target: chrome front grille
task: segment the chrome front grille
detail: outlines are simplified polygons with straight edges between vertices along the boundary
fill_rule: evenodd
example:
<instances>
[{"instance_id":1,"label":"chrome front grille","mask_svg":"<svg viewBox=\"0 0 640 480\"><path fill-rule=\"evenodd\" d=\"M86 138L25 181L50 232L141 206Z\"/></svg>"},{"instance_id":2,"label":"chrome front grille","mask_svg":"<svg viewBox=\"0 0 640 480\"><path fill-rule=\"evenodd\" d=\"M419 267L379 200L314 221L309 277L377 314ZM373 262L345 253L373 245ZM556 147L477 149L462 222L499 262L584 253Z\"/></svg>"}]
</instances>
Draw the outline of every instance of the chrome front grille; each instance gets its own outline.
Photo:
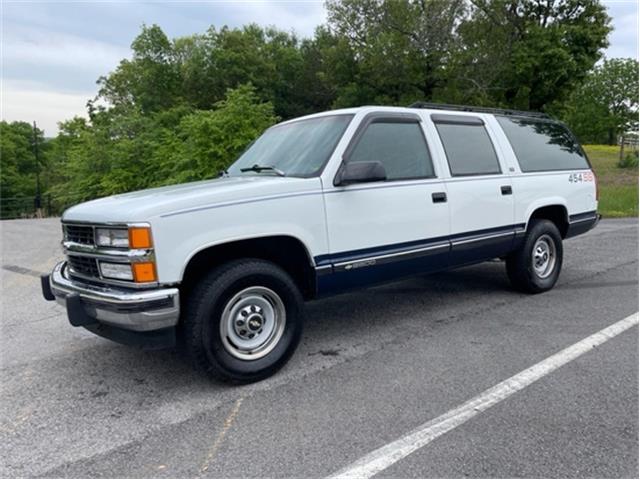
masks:
<instances>
[{"instance_id":1,"label":"chrome front grille","mask_svg":"<svg viewBox=\"0 0 640 480\"><path fill-rule=\"evenodd\" d=\"M62 245L67 261L65 270L68 277L75 278L85 284L106 285L115 285L121 287L142 289L157 285L157 281L138 282L134 279L120 279L103 276L99 266L103 263L110 263L129 264L139 262L155 262L154 250L152 246L148 248L120 248L97 245L96 229L100 228L127 229L133 226L125 223L89 224L62 223L63 239ZM133 224L141 228L149 228L148 224Z\"/></svg>"},{"instance_id":2,"label":"chrome front grille","mask_svg":"<svg viewBox=\"0 0 640 480\"><path fill-rule=\"evenodd\" d=\"M72 255L68 255L67 257L71 275L75 274L84 277L99 278L99 272L96 258L85 257Z\"/></svg>"},{"instance_id":3,"label":"chrome front grille","mask_svg":"<svg viewBox=\"0 0 640 480\"><path fill-rule=\"evenodd\" d=\"M94 228L90 226L64 224L64 236L66 241L87 245L94 245Z\"/></svg>"}]
</instances>

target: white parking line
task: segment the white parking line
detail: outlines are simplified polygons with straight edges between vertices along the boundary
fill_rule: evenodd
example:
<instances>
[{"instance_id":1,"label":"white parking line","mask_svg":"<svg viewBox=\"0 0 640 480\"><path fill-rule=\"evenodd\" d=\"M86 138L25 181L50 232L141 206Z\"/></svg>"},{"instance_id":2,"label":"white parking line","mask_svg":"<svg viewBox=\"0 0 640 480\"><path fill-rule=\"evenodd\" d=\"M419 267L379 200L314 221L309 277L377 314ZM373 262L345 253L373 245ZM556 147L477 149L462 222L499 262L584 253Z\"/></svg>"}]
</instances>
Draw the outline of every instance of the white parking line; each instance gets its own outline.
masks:
<instances>
[{"instance_id":1,"label":"white parking line","mask_svg":"<svg viewBox=\"0 0 640 480\"><path fill-rule=\"evenodd\" d=\"M371 452L328 478L370 478L444 434L463 424L472 418L582 355L638 324L638 312L629 316L530 367L489 389L454 409L420 426L405 436Z\"/></svg>"}]
</instances>

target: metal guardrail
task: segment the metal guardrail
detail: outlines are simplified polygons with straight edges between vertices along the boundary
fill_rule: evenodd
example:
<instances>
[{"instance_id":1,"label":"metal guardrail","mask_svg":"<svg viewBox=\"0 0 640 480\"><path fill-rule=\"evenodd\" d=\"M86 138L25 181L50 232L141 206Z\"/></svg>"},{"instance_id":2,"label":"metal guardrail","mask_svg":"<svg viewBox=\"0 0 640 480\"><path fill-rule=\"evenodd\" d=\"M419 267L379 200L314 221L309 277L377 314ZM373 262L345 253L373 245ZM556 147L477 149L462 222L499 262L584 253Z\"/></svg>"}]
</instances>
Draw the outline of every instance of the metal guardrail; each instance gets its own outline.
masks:
<instances>
[{"instance_id":1,"label":"metal guardrail","mask_svg":"<svg viewBox=\"0 0 640 480\"><path fill-rule=\"evenodd\" d=\"M625 146L636 147L637 150L639 144L639 140L638 135L625 135L620 137L620 141L619 142L621 146Z\"/></svg>"},{"instance_id":2,"label":"metal guardrail","mask_svg":"<svg viewBox=\"0 0 640 480\"><path fill-rule=\"evenodd\" d=\"M64 204L50 195L45 195L39 199L35 196L11 197L0 197L0 220L27 218L39 218L55 216L61 214L67 205Z\"/></svg>"}]
</instances>

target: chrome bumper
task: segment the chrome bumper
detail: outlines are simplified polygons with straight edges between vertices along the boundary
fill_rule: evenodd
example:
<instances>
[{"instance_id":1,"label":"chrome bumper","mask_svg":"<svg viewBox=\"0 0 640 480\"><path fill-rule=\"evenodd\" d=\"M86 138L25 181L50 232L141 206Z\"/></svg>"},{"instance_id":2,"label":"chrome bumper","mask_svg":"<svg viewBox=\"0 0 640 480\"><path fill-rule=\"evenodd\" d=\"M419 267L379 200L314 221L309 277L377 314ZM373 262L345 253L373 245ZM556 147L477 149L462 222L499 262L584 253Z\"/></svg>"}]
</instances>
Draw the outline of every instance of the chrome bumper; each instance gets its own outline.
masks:
<instances>
[{"instance_id":1,"label":"chrome bumper","mask_svg":"<svg viewBox=\"0 0 640 480\"><path fill-rule=\"evenodd\" d=\"M48 280L51 293L57 302L68 308L72 325L71 310L67 300L73 297L79 297L79 303L88 319L93 319L94 322L137 332L146 332L175 326L178 322L180 313L179 290L175 288L171 288L144 290L139 291L108 286L97 286L69 278L66 273L66 262L61 262L55 266Z\"/></svg>"}]
</instances>

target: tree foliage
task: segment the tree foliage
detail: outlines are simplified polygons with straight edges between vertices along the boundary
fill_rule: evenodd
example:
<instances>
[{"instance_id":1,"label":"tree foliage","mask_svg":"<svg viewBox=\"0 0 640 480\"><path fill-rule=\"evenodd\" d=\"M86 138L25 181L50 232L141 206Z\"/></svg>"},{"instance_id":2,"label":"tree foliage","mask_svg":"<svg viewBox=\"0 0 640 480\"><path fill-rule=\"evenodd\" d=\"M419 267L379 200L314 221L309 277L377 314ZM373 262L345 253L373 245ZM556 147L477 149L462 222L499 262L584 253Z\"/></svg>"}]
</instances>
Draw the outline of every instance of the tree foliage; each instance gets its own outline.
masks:
<instances>
[{"instance_id":1,"label":"tree foliage","mask_svg":"<svg viewBox=\"0 0 640 480\"><path fill-rule=\"evenodd\" d=\"M470 0L471 8L469 16L461 22L458 30L461 47L451 61L451 80L444 95L457 101L496 105L528 110L544 110L554 102L567 96L584 78L587 73L602 56L602 51L608 44L607 37L610 30L609 19L603 6L596 0L516 0L506 1Z\"/></svg>"},{"instance_id":2,"label":"tree foliage","mask_svg":"<svg viewBox=\"0 0 640 480\"><path fill-rule=\"evenodd\" d=\"M345 43L343 48L349 48L349 57L353 63L351 78L338 93L337 103L349 105L355 103L405 104L421 98L432 99L435 89L446 83L445 68L455 47L457 38L456 25L466 12L466 4L463 0L411 1L344 0L328 0L326 4L328 12L329 26L332 32Z\"/></svg>"},{"instance_id":3,"label":"tree foliage","mask_svg":"<svg viewBox=\"0 0 640 480\"><path fill-rule=\"evenodd\" d=\"M272 104L259 101L254 86L243 85L228 91L224 99L216 103L212 109L202 110L179 106L145 115L135 107L106 110L94 113L91 126L81 117L63 123L49 155L56 171L63 173L50 191L65 205L102 196L138 189L209 178L213 178L239 155L245 147L265 129L277 121Z\"/></svg>"},{"instance_id":4,"label":"tree foliage","mask_svg":"<svg viewBox=\"0 0 640 480\"><path fill-rule=\"evenodd\" d=\"M47 143L44 158L48 190L67 204L104 195L153 186L212 177L227 165L265 128L276 121L328 109L369 104L407 105L417 100L499 106L559 112L581 132L600 139L604 130L618 132L627 117L618 101L602 95L615 91L610 85L620 81L631 84L631 70L615 62L605 62L607 75L599 68L589 74L605 49L610 28L604 5L594 0L326 0L328 23L317 28L312 38L299 39L295 34L249 24L241 28L211 27L205 33L170 39L158 25L144 26L131 44L132 58L122 60L114 71L98 79L98 94L88 104L88 119L75 118L61 123L59 135ZM28 124L2 124L2 195L32 195L33 161L29 160ZM602 115L602 121L588 123L589 115ZM624 92L623 98L631 98L633 93Z\"/></svg>"},{"instance_id":5,"label":"tree foliage","mask_svg":"<svg viewBox=\"0 0 640 480\"><path fill-rule=\"evenodd\" d=\"M560 115L572 126L574 131L581 141L585 143L607 143L612 145L617 142L619 135L631 130L638 131L638 73L639 65L636 59L611 59L605 61L588 74L585 80L572 94L561 110Z\"/></svg>"},{"instance_id":6,"label":"tree foliage","mask_svg":"<svg viewBox=\"0 0 640 480\"><path fill-rule=\"evenodd\" d=\"M3 198L7 198L36 195L36 171L45 169L44 161L46 149L42 130L36 129L35 135L32 124L24 122L12 122L0 121L0 159L1 163L0 174L0 190ZM37 136L40 152L38 164L36 160L34 146L35 136Z\"/></svg>"}]
</instances>

